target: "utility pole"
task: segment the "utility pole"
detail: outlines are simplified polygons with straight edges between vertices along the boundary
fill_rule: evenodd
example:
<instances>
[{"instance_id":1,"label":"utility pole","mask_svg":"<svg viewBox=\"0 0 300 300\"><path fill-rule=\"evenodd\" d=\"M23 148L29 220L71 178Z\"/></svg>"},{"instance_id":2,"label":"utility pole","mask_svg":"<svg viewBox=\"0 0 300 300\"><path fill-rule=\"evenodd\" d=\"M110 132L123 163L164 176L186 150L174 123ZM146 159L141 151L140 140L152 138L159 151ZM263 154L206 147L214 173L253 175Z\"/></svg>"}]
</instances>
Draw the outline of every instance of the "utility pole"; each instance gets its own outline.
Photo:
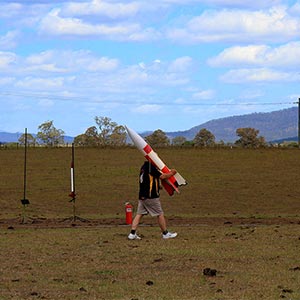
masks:
<instances>
[{"instance_id":1,"label":"utility pole","mask_svg":"<svg viewBox=\"0 0 300 300\"><path fill-rule=\"evenodd\" d=\"M298 104L298 147L300 150L300 98L298 98L298 102L294 102L294 104Z\"/></svg>"},{"instance_id":2,"label":"utility pole","mask_svg":"<svg viewBox=\"0 0 300 300\"><path fill-rule=\"evenodd\" d=\"M300 149L300 98L298 98L298 146Z\"/></svg>"}]
</instances>

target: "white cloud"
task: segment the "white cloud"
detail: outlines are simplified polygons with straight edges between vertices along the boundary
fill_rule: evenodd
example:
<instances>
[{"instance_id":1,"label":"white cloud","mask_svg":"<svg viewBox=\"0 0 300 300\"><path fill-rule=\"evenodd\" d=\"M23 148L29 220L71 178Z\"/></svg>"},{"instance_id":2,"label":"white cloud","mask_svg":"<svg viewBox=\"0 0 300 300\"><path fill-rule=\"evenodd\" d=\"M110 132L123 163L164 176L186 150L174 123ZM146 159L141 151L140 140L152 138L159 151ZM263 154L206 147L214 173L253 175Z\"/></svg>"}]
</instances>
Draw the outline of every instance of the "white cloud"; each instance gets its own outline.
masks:
<instances>
[{"instance_id":1,"label":"white cloud","mask_svg":"<svg viewBox=\"0 0 300 300\"><path fill-rule=\"evenodd\" d=\"M79 71L102 72L106 72L114 70L118 67L119 63L118 59L113 59L106 57L98 57L89 51L82 50L80 51L65 51L49 50L40 53L29 56L26 60L27 68L46 71L51 72L70 72Z\"/></svg>"},{"instance_id":2,"label":"white cloud","mask_svg":"<svg viewBox=\"0 0 300 300\"><path fill-rule=\"evenodd\" d=\"M215 95L215 91L211 90L202 90L197 92L192 95L193 99L200 100L205 100L212 99Z\"/></svg>"},{"instance_id":3,"label":"white cloud","mask_svg":"<svg viewBox=\"0 0 300 300\"><path fill-rule=\"evenodd\" d=\"M172 30L168 30L167 34L170 39L183 43L221 42L253 42L254 39L257 42L264 42L268 41L277 42L287 41L299 37L300 25L300 19L289 16L286 7L271 8L267 11L226 10L216 11L206 11L201 15L192 19L180 28L176 28Z\"/></svg>"},{"instance_id":4,"label":"white cloud","mask_svg":"<svg viewBox=\"0 0 300 300\"><path fill-rule=\"evenodd\" d=\"M0 36L0 47L3 51L3 49L8 49L15 48L17 44L17 38L19 37L19 33L16 31L8 31L4 36Z\"/></svg>"},{"instance_id":5,"label":"white cloud","mask_svg":"<svg viewBox=\"0 0 300 300\"><path fill-rule=\"evenodd\" d=\"M11 66L17 62L17 57L14 53L10 52L1 52L0 50L0 72L4 70L8 67Z\"/></svg>"},{"instance_id":6,"label":"white cloud","mask_svg":"<svg viewBox=\"0 0 300 300\"><path fill-rule=\"evenodd\" d=\"M262 58L265 54L269 46L261 45L252 45L250 46L237 46L228 48L223 51L216 57L212 58L208 60L209 65L214 66L212 67L228 66L251 65L262 64Z\"/></svg>"},{"instance_id":7,"label":"white cloud","mask_svg":"<svg viewBox=\"0 0 300 300\"><path fill-rule=\"evenodd\" d=\"M300 59L299 61L300 53L300 42L291 42L291 43L284 45L268 51L263 59L267 60L266 61L266 65L269 66L292 67L293 69L294 67L298 67L299 69L300 63Z\"/></svg>"},{"instance_id":8,"label":"white cloud","mask_svg":"<svg viewBox=\"0 0 300 300\"><path fill-rule=\"evenodd\" d=\"M0 3L0 18L9 18L14 17L19 14L22 10L23 9L23 5L19 3L17 3L17 1L12 2L14 3Z\"/></svg>"},{"instance_id":9,"label":"white cloud","mask_svg":"<svg viewBox=\"0 0 300 300\"><path fill-rule=\"evenodd\" d=\"M146 68L146 64L144 62L141 62L137 64L141 67L140 68L144 70Z\"/></svg>"},{"instance_id":10,"label":"white cloud","mask_svg":"<svg viewBox=\"0 0 300 300\"><path fill-rule=\"evenodd\" d=\"M149 113L154 112L158 112L161 108L161 106L154 104L144 104L146 105L142 105L132 109L133 112L146 114Z\"/></svg>"},{"instance_id":11,"label":"white cloud","mask_svg":"<svg viewBox=\"0 0 300 300\"><path fill-rule=\"evenodd\" d=\"M205 0L200 2L217 5L223 7L225 6L230 7L237 7L256 8L268 8L268 7L280 4L283 1L279 0L266 0L262 1L244 0Z\"/></svg>"},{"instance_id":12,"label":"white cloud","mask_svg":"<svg viewBox=\"0 0 300 300\"><path fill-rule=\"evenodd\" d=\"M135 41L156 40L161 35L152 28L143 28L139 23L129 22L111 23L107 22L92 24L94 23L89 23L79 18L64 18L60 16L60 9L53 9L48 15L44 17L40 23L39 29L41 34L60 35L79 36L93 36L101 38L105 38L110 40Z\"/></svg>"},{"instance_id":13,"label":"white cloud","mask_svg":"<svg viewBox=\"0 0 300 300\"><path fill-rule=\"evenodd\" d=\"M62 69L57 68L54 64L42 64L38 65L28 66L24 67L23 71L26 72L40 72L57 73L63 73L67 71Z\"/></svg>"},{"instance_id":14,"label":"white cloud","mask_svg":"<svg viewBox=\"0 0 300 300\"><path fill-rule=\"evenodd\" d=\"M54 54L53 51L47 50L49 51L44 51L40 53L37 54L33 54L26 58L26 62L31 65L38 65L43 64L48 62L54 58Z\"/></svg>"},{"instance_id":15,"label":"white cloud","mask_svg":"<svg viewBox=\"0 0 300 300\"><path fill-rule=\"evenodd\" d=\"M11 28L17 28L21 33L24 29L33 28L36 32L37 24L42 17L49 12L51 5L58 6L60 3L53 3L53 1L50 3L41 3L38 1L32 1L32 4L25 1L16 0L11 3L0 3L0 19L6 22L2 24L4 29L7 24Z\"/></svg>"},{"instance_id":16,"label":"white cloud","mask_svg":"<svg viewBox=\"0 0 300 300\"><path fill-rule=\"evenodd\" d=\"M262 45L238 46L228 48L223 51L217 56L208 60L209 65L216 67L231 66L248 66L271 67L294 68L299 68L300 64L300 42L290 42L292 43L285 44L275 48L266 45Z\"/></svg>"},{"instance_id":17,"label":"white cloud","mask_svg":"<svg viewBox=\"0 0 300 300\"><path fill-rule=\"evenodd\" d=\"M59 88L63 87L64 81L65 80L63 77L49 78L25 77L27 78L21 79L16 83L17 88L18 87L33 90L39 90L48 89Z\"/></svg>"},{"instance_id":18,"label":"white cloud","mask_svg":"<svg viewBox=\"0 0 300 300\"><path fill-rule=\"evenodd\" d=\"M8 85L13 83L15 79L14 77L0 77L0 85L4 86L4 87Z\"/></svg>"},{"instance_id":19,"label":"white cloud","mask_svg":"<svg viewBox=\"0 0 300 300\"><path fill-rule=\"evenodd\" d=\"M11 52L0 52L0 65L4 75L14 79L8 82L6 90L21 91L21 94L27 91L39 92L43 95L32 95L33 99L40 98L44 95L60 95L72 92L72 96L68 98L61 96L54 99L58 101L72 100L81 102L88 101L111 103L115 101L119 103L125 99L134 103L147 104L152 106L144 106L137 108L142 111L159 109L159 102L175 100L170 98L174 91L181 90L175 97L180 97L180 93L187 95L198 93L195 97L206 99L213 94L209 91L188 90L191 85L191 76L193 72L193 58L186 56L176 58L170 61L164 61L156 58L146 62L130 65L122 65L117 59L105 57L86 50L73 51L67 50L48 50L25 56L18 56ZM155 106L149 99L156 99ZM9 70L9 75L4 73Z\"/></svg>"},{"instance_id":20,"label":"white cloud","mask_svg":"<svg viewBox=\"0 0 300 300\"><path fill-rule=\"evenodd\" d=\"M252 99L258 99L264 97L264 93L260 90L247 89L242 91L239 98L242 99L247 99L245 100Z\"/></svg>"},{"instance_id":21,"label":"white cloud","mask_svg":"<svg viewBox=\"0 0 300 300\"><path fill-rule=\"evenodd\" d=\"M297 73L282 72L270 69L264 68L258 68L256 69L243 69L231 70L221 76L221 81L228 83L257 83L278 82L287 82L300 81L300 75Z\"/></svg>"},{"instance_id":22,"label":"white cloud","mask_svg":"<svg viewBox=\"0 0 300 300\"><path fill-rule=\"evenodd\" d=\"M127 27L124 27L120 25L109 26L104 24L100 25L95 25L86 23L82 20L78 18L63 18L59 16L60 9L53 10L42 20L40 28L42 32L59 35L106 35L120 35L129 34L137 30L138 25L134 24Z\"/></svg>"},{"instance_id":23,"label":"white cloud","mask_svg":"<svg viewBox=\"0 0 300 300\"><path fill-rule=\"evenodd\" d=\"M300 1L296 2L289 10L289 12L293 15L295 15L299 17L300 13Z\"/></svg>"},{"instance_id":24,"label":"white cloud","mask_svg":"<svg viewBox=\"0 0 300 300\"><path fill-rule=\"evenodd\" d=\"M102 57L98 59L94 59L92 62L91 60L87 66L87 70L90 71L94 72L99 71L101 72L106 71L111 71L117 68L118 64L118 60L114 59L110 59L106 57Z\"/></svg>"},{"instance_id":25,"label":"white cloud","mask_svg":"<svg viewBox=\"0 0 300 300\"><path fill-rule=\"evenodd\" d=\"M81 2L83 3L70 2L65 5L62 10L62 14L68 16L79 16L90 15L104 16L113 19L126 18L131 17L136 15L140 8L140 4L137 2L122 3L121 1L119 2L112 3L100 0L91 0L93 1Z\"/></svg>"},{"instance_id":26,"label":"white cloud","mask_svg":"<svg viewBox=\"0 0 300 300\"><path fill-rule=\"evenodd\" d=\"M188 71L192 68L193 64L193 60L191 57L187 56L183 57L181 57L176 59L170 64L169 69L170 72L184 72Z\"/></svg>"},{"instance_id":27,"label":"white cloud","mask_svg":"<svg viewBox=\"0 0 300 300\"><path fill-rule=\"evenodd\" d=\"M153 2L161 2L169 4L185 5L200 4L204 4L213 6L228 7L235 7L254 8L265 8L279 4L283 1L279 0L266 0L262 1L244 0L157 0Z\"/></svg>"},{"instance_id":28,"label":"white cloud","mask_svg":"<svg viewBox=\"0 0 300 300\"><path fill-rule=\"evenodd\" d=\"M86 99L90 101L96 101L106 99L108 103L120 99L120 95L126 94L125 98L135 102L144 101L141 103L147 103L149 98L154 96L159 100L164 101L165 96L161 97L170 87L176 89L180 87L187 91L187 86L190 82L191 68L192 60L188 57L180 57L169 62L156 59L152 60L148 63L142 62L138 64L128 65L122 65L117 59L100 56L90 51L85 50L75 51L68 51L49 50L32 54L26 57L19 56L10 52L4 52L0 53L0 67L2 62L3 75L10 70L6 77L16 76L14 80L10 82L10 86L7 86L7 90L13 90L17 88L25 90L42 91L46 93L59 95L72 92L72 98L80 98L79 101Z\"/></svg>"},{"instance_id":29,"label":"white cloud","mask_svg":"<svg viewBox=\"0 0 300 300\"><path fill-rule=\"evenodd\" d=\"M53 100L47 99L43 99L38 102L39 107L41 107L43 109L48 109L54 106L54 104L55 104Z\"/></svg>"},{"instance_id":30,"label":"white cloud","mask_svg":"<svg viewBox=\"0 0 300 300\"><path fill-rule=\"evenodd\" d=\"M110 76L105 79L106 82L110 82L109 86L118 86L123 92L129 89L136 91L138 88L138 93L143 93L152 94L159 86L164 88L169 87L183 86L190 82L189 76L186 71L188 67L191 63L190 59L183 58L179 58L169 62L164 62L156 59L150 63L141 62L136 65L130 65L119 69Z\"/></svg>"}]
</instances>

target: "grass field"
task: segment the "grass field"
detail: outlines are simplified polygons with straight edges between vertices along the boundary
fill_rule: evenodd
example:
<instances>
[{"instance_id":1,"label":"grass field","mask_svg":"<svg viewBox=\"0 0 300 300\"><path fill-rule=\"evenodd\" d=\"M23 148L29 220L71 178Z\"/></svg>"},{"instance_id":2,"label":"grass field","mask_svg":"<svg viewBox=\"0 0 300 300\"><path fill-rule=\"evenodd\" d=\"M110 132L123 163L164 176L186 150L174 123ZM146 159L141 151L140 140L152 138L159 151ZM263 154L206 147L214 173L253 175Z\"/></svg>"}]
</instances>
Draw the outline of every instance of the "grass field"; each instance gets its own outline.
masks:
<instances>
[{"instance_id":1,"label":"grass field","mask_svg":"<svg viewBox=\"0 0 300 300\"><path fill-rule=\"evenodd\" d=\"M29 149L28 151L27 178L27 197L30 201L25 214L33 219L58 220L54 225L46 226L45 222L21 224L23 189L23 166L24 154L22 150L0 150L0 192L0 248L0 299L186 299L215 300L300 299L300 263L299 259L300 241L299 193L300 189L300 153L298 149L284 150L275 149L257 150L223 149L202 150L198 149L162 149L158 151L162 159L171 167L175 167L188 181L188 186L181 188L181 194L170 197L163 191L161 199L171 230L179 232L175 240L162 240L154 219L145 218L139 230L143 237L142 241L127 241L129 227L125 225L124 201L129 201L136 206L138 186L138 172L143 159L136 149L75 149L76 159L75 165L77 198L76 203L77 214L90 220L115 220L115 223L74 224L60 221L72 215L72 205L69 201L71 149ZM217 269L216 276L207 276L202 273L205 268Z\"/></svg>"}]
</instances>

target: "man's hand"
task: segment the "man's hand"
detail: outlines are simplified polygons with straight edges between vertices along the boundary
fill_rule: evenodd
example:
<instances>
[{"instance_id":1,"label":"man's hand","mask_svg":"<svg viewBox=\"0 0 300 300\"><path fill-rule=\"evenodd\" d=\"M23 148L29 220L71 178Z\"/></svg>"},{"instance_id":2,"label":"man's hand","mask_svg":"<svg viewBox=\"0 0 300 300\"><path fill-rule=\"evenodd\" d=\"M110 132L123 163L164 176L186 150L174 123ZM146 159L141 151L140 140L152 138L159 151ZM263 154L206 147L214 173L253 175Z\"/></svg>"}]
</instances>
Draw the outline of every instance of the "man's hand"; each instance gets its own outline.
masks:
<instances>
[{"instance_id":1,"label":"man's hand","mask_svg":"<svg viewBox=\"0 0 300 300\"><path fill-rule=\"evenodd\" d=\"M170 176L174 176L177 172L175 169L171 169L170 172L171 173L173 174Z\"/></svg>"},{"instance_id":2,"label":"man's hand","mask_svg":"<svg viewBox=\"0 0 300 300\"><path fill-rule=\"evenodd\" d=\"M163 173L160 177L161 180L167 179L175 175L177 172L175 169L171 169L169 173Z\"/></svg>"}]
</instances>

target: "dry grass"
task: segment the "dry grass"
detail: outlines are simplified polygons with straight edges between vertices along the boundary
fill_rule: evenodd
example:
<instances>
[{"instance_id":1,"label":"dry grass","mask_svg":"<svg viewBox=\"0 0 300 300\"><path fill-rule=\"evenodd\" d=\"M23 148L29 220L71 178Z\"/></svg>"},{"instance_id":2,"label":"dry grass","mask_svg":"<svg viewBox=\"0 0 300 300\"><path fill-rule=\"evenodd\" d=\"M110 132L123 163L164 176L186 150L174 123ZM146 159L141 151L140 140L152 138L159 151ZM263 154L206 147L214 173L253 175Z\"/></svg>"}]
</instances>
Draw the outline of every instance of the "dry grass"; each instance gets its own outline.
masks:
<instances>
[{"instance_id":1,"label":"dry grass","mask_svg":"<svg viewBox=\"0 0 300 300\"><path fill-rule=\"evenodd\" d=\"M224 216L224 215L269 217L280 216L298 216L298 202L300 191L300 159L299 150L209 150L187 149L162 149L158 152L170 167L175 167L188 181L188 186L181 189L181 195L176 195L170 199L163 190L162 197L165 208L169 215L202 216ZM143 159L136 149L76 149L76 170L77 210L83 217L94 218L113 217L118 218L123 217L123 203L128 200L136 204L137 192L138 187L137 180L139 169ZM27 196L31 203L27 210L30 215L36 217L65 217L72 214L72 206L69 202L71 149L28 149ZM1 167L0 172L0 203L1 207L0 218L14 217L20 214L22 210L20 200L23 196L23 162L24 156L22 150L2 150L0 154Z\"/></svg>"},{"instance_id":2,"label":"dry grass","mask_svg":"<svg viewBox=\"0 0 300 300\"><path fill-rule=\"evenodd\" d=\"M139 230L144 237L141 241L127 241L128 226L111 226L87 227L64 225L68 228L33 228L12 225L11 229L2 225L0 229L0 300L19 299L81 299L152 299L249 300L300 299L300 266L299 262L300 234L299 220L300 160L299 150L231 150L162 149L158 152L171 168L175 166L190 184L181 189L182 193L171 198L162 192L163 206L169 219L176 217L185 218L252 218L251 224L237 225L210 222L206 225L182 226L173 221L171 229L179 233L178 239L163 241L156 226L141 226ZM92 219L103 218L124 219L124 201L129 200L136 205L138 170L143 160L135 149L76 149L76 161L77 211L80 216ZM68 195L70 187L70 149L28 149L28 186L27 195L31 203L27 209L27 214L32 217L61 218L72 216L72 207ZM17 218L23 213L20 201L23 196L23 150L2 150L0 154L1 165L0 174L0 219ZM217 277L208 277L203 275L203 268L217 269ZM269 225L259 225L259 220L272 220ZM152 219L146 218L145 223L150 225ZM284 224L277 221L282 218L286 220Z\"/></svg>"},{"instance_id":3,"label":"dry grass","mask_svg":"<svg viewBox=\"0 0 300 300\"><path fill-rule=\"evenodd\" d=\"M298 253L300 249L299 226L287 225L286 226L236 227L174 227L180 233L177 239L165 241L161 239L156 227L142 227L141 231L144 236L142 241L127 241L128 227L51 229L25 230L5 230L0 233L1 256L0 261L1 268L0 299L109 299L226 299L235 300L279 299L285 297L289 299L299 299L300 295L299 283L300 277ZM203 275L203 269L207 267L217 269L217 277L208 277Z\"/></svg>"}]
</instances>

